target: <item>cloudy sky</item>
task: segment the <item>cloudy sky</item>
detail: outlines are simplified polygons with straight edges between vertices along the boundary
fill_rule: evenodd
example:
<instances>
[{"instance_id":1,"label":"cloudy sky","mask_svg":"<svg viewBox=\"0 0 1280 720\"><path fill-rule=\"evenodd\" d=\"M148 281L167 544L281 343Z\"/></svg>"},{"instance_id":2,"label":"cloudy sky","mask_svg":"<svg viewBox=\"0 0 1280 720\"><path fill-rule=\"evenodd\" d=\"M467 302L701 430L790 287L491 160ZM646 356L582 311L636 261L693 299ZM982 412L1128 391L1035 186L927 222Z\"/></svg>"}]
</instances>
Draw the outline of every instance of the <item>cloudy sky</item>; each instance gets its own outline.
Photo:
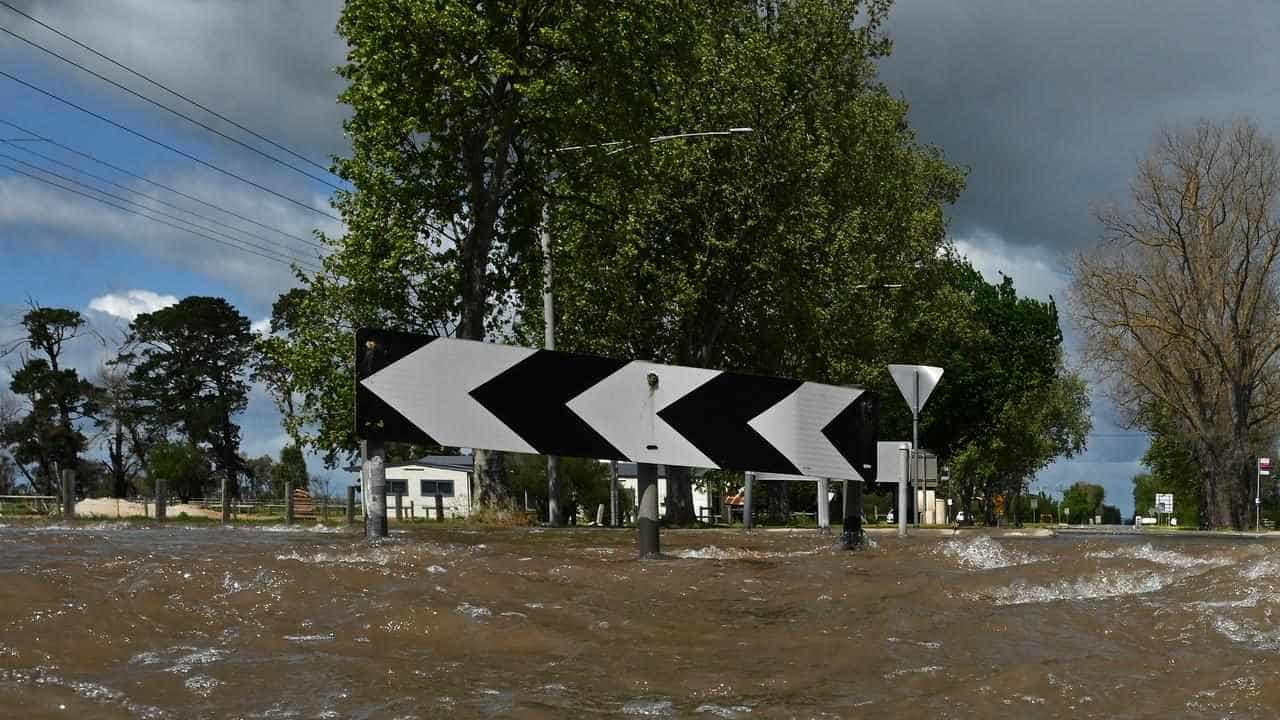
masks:
<instances>
[{"instance_id":1,"label":"cloudy sky","mask_svg":"<svg viewBox=\"0 0 1280 720\"><path fill-rule=\"evenodd\" d=\"M885 84L912 104L911 119L923 140L941 147L952 161L969 168L968 189L950 214L953 239L992 280L1007 272L1025 295L1062 297L1065 259L1097 238L1090 207L1123 197L1132 169L1160 125L1243 115L1280 134L1280 92L1269 81L1280 58L1270 47L1280 28L1280 6L1267 2L1204 3L1181 0L1083 0L1026 4L992 0L899 0L888 27L896 49L881 66ZM268 145L257 144L315 178L243 150L120 91L9 35L0 33L0 85L0 122L1 154L0 203L0 334L13 335L12 323L28 300L80 309L110 338L133 316L192 294L222 295L259 323L269 314L271 300L294 282L280 256L315 261L310 231L341 232L326 199L338 180ZM5 0L51 26L320 164L345 149L336 65L343 61L344 45L334 32L339 0ZM1146 439L1115 426L1106 402L1095 398L1095 432L1083 457L1054 464L1039 479L1050 490L1080 479L1104 482L1110 501L1131 512L1130 480ZM150 202L131 191L156 195L206 215L201 238L22 176L15 169L85 191L17 161L46 168L136 202ZM0 5L0 26L188 113L191 108ZM273 406L257 391L243 424L246 453L276 452L284 441ZM218 173L35 90L39 88L226 170ZM191 202L77 154L84 153L199 199ZM107 350L86 342L75 359L90 375ZM110 187L26 151L35 151L122 185ZM153 212L180 213L165 205L151 205ZM251 179L262 187L252 187L227 173Z\"/></svg>"}]
</instances>

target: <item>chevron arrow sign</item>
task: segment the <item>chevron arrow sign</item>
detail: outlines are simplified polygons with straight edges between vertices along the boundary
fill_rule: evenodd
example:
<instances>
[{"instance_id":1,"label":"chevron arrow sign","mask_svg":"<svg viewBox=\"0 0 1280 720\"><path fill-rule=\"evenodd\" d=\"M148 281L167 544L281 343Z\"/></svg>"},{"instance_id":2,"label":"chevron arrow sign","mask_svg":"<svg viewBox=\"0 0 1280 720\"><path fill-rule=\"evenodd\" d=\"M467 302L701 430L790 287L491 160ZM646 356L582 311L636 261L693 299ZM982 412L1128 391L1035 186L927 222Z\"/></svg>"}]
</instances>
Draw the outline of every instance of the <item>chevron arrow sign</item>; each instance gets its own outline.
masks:
<instances>
[{"instance_id":1,"label":"chevron arrow sign","mask_svg":"<svg viewBox=\"0 0 1280 720\"><path fill-rule=\"evenodd\" d=\"M356 429L361 439L431 443L449 446L859 480L875 480L879 397L865 390L793 380L377 330L361 329L356 333Z\"/></svg>"}]
</instances>

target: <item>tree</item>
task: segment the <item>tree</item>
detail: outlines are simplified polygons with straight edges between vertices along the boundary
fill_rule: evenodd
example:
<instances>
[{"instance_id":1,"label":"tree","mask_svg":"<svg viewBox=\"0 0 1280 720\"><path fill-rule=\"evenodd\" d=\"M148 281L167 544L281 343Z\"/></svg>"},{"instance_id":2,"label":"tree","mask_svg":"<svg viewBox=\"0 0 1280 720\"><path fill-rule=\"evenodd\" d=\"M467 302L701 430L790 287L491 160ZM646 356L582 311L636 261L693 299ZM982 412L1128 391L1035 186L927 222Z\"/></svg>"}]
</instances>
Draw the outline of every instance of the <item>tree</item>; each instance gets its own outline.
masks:
<instances>
[{"instance_id":1,"label":"tree","mask_svg":"<svg viewBox=\"0 0 1280 720\"><path fill-rule=\"evenodd\" d=\"M1100 485L1088 483L1081 481L1073 484L1065 491L1062 502L1063 523L1074 521L1087 522L1096 515L1100 515L1105 497L1105 489Z\"/></svg>"},{"instance_id":2,"label":"tree","mask_svg":"<svg viewBox=\"0 0 1280 720\"><path fill-rule=\"evenodd\" d=\"M609 505L609 492L610 470L608 464L586 458L563 458L561 462L561 485L563 513L567 521L573 522L581 507L593 521L595 508L600 504ZM548 493L546 456L521 454L514 454L509 457L513 491L526 495L539 505L545 505Z\"/></svg>"},{"instance_id":3,"label":"tree","mask_svg":"<svg viewBox=\"0 0 1280 720\"><path fill-rule=\"evenodd\" d=\"M95 391L92 385L80 377L75 369L63 367L64 354L70 342L88 333L84 318L74 310L33 306L20 321L27 334L4 353L22 352L22 365L13 373L10 388L15 394L26 397L26 415L11 417L0 430L0 436L18 468L36 491L45 494L57 494L59 485L55 469L80 470L80 455L87 447L87 439L79 428L80 422L95 413Z\"/></svg>"},{"instance_id":4,"label":"tree","mask_svg":"<svg viewBox=\"0 0 1280 720\"><path fill-rule=\"evenodd\" d=\"M891 274L921 294L932 295L926 272L904 277L894 269L934 264L944 244L943 204L955 200L963 175L916 141L906 120L907 107L876 82L874 61L889 51L881 28L889 4L881 2L798 0L790 3L714 3L699 32L689 72L671 79L674 99L658 108L667 127L695 129L750 125L756 131L735 141L666 143L612 159L613 148L580 153L559 185L551 223L560 345L573 350L684 365L793 376L836 383L858 382L870 367L883 374L883 364L846 365L832 359L853 345L866 355L866 294L856 289L870 278ZM682 524L695 520L688 471L669 469L667 521ZM544 318L528 294L523 315L525 338L534 337ZM775 516L784 512L786 487L771 490ZM541 292L541 280L525 288L530 295Z\"/></svg>"},{"instance_id":5,"label":"tree","mask_svg":"<svg viewBox=\"0 0 1280 720\"><path fill-rule=\"evenodd\" d=\"M272 492L275 497L284 497L285 491L285 483L289 482L294 490L307 490L309 477L302 449L296 445L288 445L281 449L280 460L272 469Z\"/></svg>"},{"instance_id":6,"label":"tree","mask_svg":"<svg viewBox=\"0 0 1280 720\"><path fill-rule=\"evenodd\" d=\"M611 139L641 139L656 134L654 104L668 93L674 66L687 56L689 29L703 13L702 4L688 0L624 0L617 2L502 0L480 4L451 0L348 0L337 27L349 45L348 62L338 70L349 83L340 98L353 112L345 127L352 142L352 157L338 159L336 171L356 188L338 193L334 201L347 226L320 274L304 278L306 298L279 356L294 374L293 389L306 399L296 428L313 428L308 441L324 450L329 464L356 447L352 422L351 328L364 325L481 340L499 335L519 309L513 289L538 277L537 234L555 147ZM475 451L479 501L489 505L506 499L509 490L498 454Z\"/></svg>"},{"instance_id":7,"label":"tree","mask_svg":"<svg viewBox=\"0 0 1280 720\"><path fill-rule=\"evenodd\" d=\"M275 496L273 492L273 477L275 465L274 459L269 455L263 455L257 458L244 460L247 484L245 489L250 497L255 499Z\"/></svg>"},{"instance_id":8,"label":"tree","mask_svg":"<svg viewBox=\"0 0 1280 720\"><path fill-rule=\"evenodd\" d=\"M93 421L98 431L95 440L106 453L106 458L99 461L107 479L107 489L112 498L126 498L134 488L132 482L145 466L146 448L163 437L163 430L153 427L145 410L139 403L130 384L127 371L119 365L108 365L100 369L97 388L98 411Z\"/></svg>"},{"instance_id":9,"label":"tree","mask_svg":"<svg viewBox=\"0 0 1280 720\"><path fill-rule=\"evenodd\" d=\"M176 494L182 502L189 502L191 498L203 495L211 480L210 464L204 452L198 447L188 441L163 441L154 446L148 456L146 468L149 490L154 491L156 480L166 481L167 494Z\"/></svg>"},{"instance_id":10,"label":"tree","mask_svg":"<svg viewBox=\"0 0 1280 720\"><path fill-rule=\"evenodd\" d=\"M243 411L247 403L248 384L245 375L254 354L255 346L248 319L223 299L194 296L152 313L139 315L131 324L121 361L130 365L129 377L138 396L146 403L147 411L179 429L191 446L208 446L211 461L228 483L232 495L239 498L239 475L245 470L239 453L240 429L232 417Z\"/></svg>"},{"instance_id":11,"label":"tree","mask_svg":"<svg viewBox=\"0 0 1280 720\"><path fill-rule=\"evenodd\" d=\"M1275 264L1280 248L1280 228L1276 221L1276 202L1280 192L1280 156L1273 142L1248 120L1222 124L1205 121L1187 129L1163 131L1139 168L1131 190L1131 206L1106 209L1098 214L1105 235L1097 250L1077 256L1073 273L1074 299L1092 363L1111 381L1117 404L1129 410L1137 425L1143 407L1157 404L1191 448L1203 472L1201 480L1205 509L1200 522L1212 527L1244 527L1249 513L1253 458L1267 443L1280 407L1276 356L1280 349L1280 307Z\"/></svg>"}]
</instances>

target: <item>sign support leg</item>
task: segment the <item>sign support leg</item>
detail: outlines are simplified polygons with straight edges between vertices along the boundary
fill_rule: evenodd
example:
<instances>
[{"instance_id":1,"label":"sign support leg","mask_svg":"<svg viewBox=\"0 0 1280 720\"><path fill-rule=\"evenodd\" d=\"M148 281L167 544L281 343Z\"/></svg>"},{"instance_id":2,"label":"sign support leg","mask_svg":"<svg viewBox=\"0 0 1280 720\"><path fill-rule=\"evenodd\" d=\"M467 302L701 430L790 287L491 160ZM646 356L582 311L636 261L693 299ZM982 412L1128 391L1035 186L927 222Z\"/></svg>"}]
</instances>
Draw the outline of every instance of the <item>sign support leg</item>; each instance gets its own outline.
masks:
<instances>
[{"instance_id":1,"label":"sign support leg","mask_svg":"<svg viewBox=\"0 0 1280 720\"><path fill-rule=\"evenodd\" d=\"M619 497L618 476L617 461L610 461L610 527L620 527L619 506Z\"/></svg>"},{"instance_id":2,"label":"sign support leg","mask_svg":"<svg viewBox=\"0 0 1280 720\"><path fill-rule=\"evenodd\" d=\"M829 509L830 511L829 492L829 482L828 478L819 478L817 482L817 523L819 530L829 530L830 526Z\"/></svg>"},{"instance_id":3,"label":"sign support leg","mask_svg":"<svg viewBox=\"0 0 1280 720\"><path fill-rule=\"evenodd\" d=\"M847 480L845 484L846 493L848 498L844 504L845 509L842 527L842 541L845 549L854 549L862 545L863 539L862 519L863 503L863 483L859 481Z\"/></svg>"},{"instance_id":4,"label":"sign support leg","mask_svg":"<svg viewBox=\"0 0 1280 720\"><path fill-rule=\"evenodd\" d=\"M387 536L385 455L384 445L380 441L367 440L362 442L362 454L364 458L364 468L367 473L368 496L364 499L367 518L366 525L366 538L372 540Z\"/></svg>"},{"instance_id":5,"label":"sign support leg","mask_svg":"<svg viewBox=\"0 0 1280 720\"><path fill-rule=\"evenodd\" d=\"M753 528L753 487L756 473L748 472L745 474L743 521L744 530L749 531Z\"/></svg>"},{"instance_id":6,"label":"sign support leg","mask_svg":"<svg viewBox=\"0 0 1280 720\"><path fill-rule=\"evenodd\" d=\"M907 533L907 476L911 465L909 457L911 449L905 442L899 445L899 474L898 497L898 537L906 537Z\"/></svg>"},{"instance_id":7,"label":"sign support leg","mask_svg":"<svg viewBox=\"0 0 1280 720\"><path fill-rule=\"evenodd\" d=\"M657 465L650 463L637 463L638 522L640 553L641 560L660 557L659 534Z\"/></svg>"}]
</instances>

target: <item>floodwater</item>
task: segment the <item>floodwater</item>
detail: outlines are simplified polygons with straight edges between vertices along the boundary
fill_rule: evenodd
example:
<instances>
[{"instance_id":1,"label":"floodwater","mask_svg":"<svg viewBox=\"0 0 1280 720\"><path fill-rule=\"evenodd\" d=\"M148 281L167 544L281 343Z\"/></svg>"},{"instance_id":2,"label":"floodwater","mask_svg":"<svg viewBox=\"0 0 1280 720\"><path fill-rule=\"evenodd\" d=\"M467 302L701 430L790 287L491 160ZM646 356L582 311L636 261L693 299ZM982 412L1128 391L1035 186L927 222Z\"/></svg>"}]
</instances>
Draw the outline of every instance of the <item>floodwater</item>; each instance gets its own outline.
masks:
<instances>
[{"instance_id":1,"label":"floodwater","mask_svg":"<svg viewBox=\"0 0 1280 720\"><path fill-rule=\"evenodd\" d=\"M1272 717L1280 697L1280 545L1245 539L1125 537L876 537L874 549L850 554L814 532L667 531L662 538L670 560L636 562L633 531L412 529L373 546L342 529L143 527L109 523L74 526L0 525L0 716L8 718L616 718Z\"/></svg>"}]
</instances>

